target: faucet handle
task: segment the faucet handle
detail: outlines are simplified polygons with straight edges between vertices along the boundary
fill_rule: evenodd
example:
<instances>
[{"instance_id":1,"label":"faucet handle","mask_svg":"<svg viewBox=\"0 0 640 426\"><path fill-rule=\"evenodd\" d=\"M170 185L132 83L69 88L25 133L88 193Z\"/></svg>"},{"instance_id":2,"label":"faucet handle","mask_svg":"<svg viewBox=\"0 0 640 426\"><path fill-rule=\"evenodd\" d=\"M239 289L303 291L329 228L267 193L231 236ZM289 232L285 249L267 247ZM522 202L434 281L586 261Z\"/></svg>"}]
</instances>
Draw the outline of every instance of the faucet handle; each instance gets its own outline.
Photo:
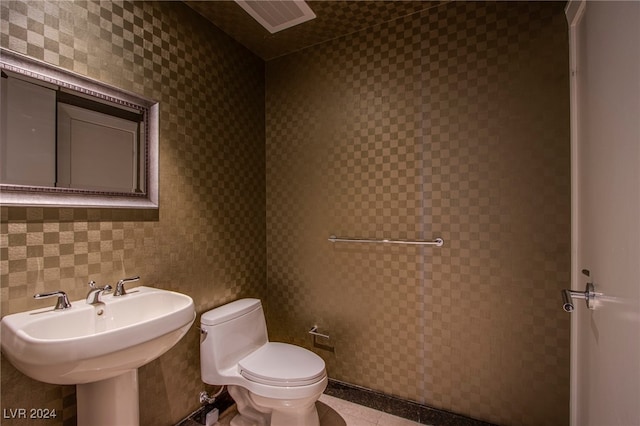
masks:
<instances>
[{"instance_id":1,"label":"faucet handle","mask_svg":"<svg viewBox=\"0 0 640 426\"><path fill-rule=\"evenodd\" d=\"M62 310L71 308L71 304L65 292L61 290L47 293L39 293L32 296L36 299L40 299L54 297L58 297L57 302L53 310Z\"/></svg>"},{"instance_id":2,"label":"faucet handle","mask_svg":"<svg viewBox=\"0 0 640 426\"><path fill-rule=\"evenodd\" d=\"M119 280L117 284L116 285L116 289L113 295L114 297L117 296L121 296L127 294L124 285L125 283L130 282L138 281L140 278L140 276L136 276L134 277L126 278Z\"/></svg>"}]
</instances>

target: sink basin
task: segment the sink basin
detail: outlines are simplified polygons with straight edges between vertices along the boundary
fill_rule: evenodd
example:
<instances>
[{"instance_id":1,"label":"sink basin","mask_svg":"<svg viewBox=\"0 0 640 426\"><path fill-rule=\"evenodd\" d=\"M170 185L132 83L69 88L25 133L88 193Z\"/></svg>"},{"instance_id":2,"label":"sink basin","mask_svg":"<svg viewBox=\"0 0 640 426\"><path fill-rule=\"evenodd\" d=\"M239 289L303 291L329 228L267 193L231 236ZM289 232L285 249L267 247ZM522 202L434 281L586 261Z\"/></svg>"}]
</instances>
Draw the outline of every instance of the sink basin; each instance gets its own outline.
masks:
<instances>
[{"instance_id":1,"label":"sink basin","mask_svg":"<svg viewBox=\"0 0 640 426\"><path fill-rule=\"evenodd\" d=\"M16 368L29 377L44 382L55 384L79 384L95 382L115 377L144 365L166 352L184 336L196 317L193 300L187 295L149 287L141 286L129 290L125 296L103 295L101 304L89 305L84 300L73 302L71 309L54 311L52 307L4 316L1 322L1 344L3 353Z\"/></svg>"}]
</instances>

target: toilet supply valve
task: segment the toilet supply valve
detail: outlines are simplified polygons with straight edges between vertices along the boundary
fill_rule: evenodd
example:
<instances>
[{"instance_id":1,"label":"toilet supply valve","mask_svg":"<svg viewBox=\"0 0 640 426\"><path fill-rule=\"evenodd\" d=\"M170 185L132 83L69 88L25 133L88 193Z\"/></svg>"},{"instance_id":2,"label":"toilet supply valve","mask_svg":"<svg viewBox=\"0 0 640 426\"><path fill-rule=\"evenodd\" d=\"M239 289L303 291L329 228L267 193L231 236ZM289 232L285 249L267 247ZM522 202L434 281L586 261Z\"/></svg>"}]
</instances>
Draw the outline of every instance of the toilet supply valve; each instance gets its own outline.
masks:
<instances>
[{"instance_id":1,"label":"toilet supply valve","mask_svg":"<svg viewBox=\"0 0 640 426\"><path fill-rule=\"evenodd\" d=\"M211 396L205 391L201 391L199 394L199 402L204 406L201 410L200 418L198 423L207 426L213 426L217 423L219 416L219 409L213 405L215 403L216 399L224 390L226 386L221 386L218 392Z\"/></svg>"},{"instance_id":2,"label":"toilet supply valve","mask_svg":"<svg viewBox=\"0 0 640 426\"><path fill-rule=\"evenodd\" d=\"M210 397L208 393L205 391L201 391L199 395L199 402L202 404L212 404L214 401L215 403L215 397Z\"/></svg>"},{"instance_id":3,"label":"toilet supply valve","mask_svg":"<svg viewBox=\"0 0 640 426\"><path fill-rule=\"evenodd\" d=\"M199 394L199 402L202 404L211 404L215 402L216 398L222 394L225 388L225 386L221 386L220 388L214 395L210 396L207 391L201 391Z\"/></svg>"}]
</instances>

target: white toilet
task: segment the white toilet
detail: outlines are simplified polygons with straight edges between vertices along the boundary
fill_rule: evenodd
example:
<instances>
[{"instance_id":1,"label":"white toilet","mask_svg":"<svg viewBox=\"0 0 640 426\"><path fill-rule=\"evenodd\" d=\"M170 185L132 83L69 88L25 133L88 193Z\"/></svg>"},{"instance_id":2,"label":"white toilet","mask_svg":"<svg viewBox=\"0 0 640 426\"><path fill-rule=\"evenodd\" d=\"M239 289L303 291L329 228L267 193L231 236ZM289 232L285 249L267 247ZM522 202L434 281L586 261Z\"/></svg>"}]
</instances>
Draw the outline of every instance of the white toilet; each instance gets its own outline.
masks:
<instances>
[{"instance_id":1,"label":"white toilet","mask_svg":"<svg viewBox=\"0 0 640 426\"><path fill-rule=\"evenodd\" d=\"M324 361L316 354L298 346L282 343L269 342L262 305L259 299L241 299L206 312L201 317L202 338L200 348L202 381L214 385L227 385L231 396L237 404L238 414L231 420L231 426L320 426L315 403L326 388L328 382Z\"/></svg>"}]
</instances>

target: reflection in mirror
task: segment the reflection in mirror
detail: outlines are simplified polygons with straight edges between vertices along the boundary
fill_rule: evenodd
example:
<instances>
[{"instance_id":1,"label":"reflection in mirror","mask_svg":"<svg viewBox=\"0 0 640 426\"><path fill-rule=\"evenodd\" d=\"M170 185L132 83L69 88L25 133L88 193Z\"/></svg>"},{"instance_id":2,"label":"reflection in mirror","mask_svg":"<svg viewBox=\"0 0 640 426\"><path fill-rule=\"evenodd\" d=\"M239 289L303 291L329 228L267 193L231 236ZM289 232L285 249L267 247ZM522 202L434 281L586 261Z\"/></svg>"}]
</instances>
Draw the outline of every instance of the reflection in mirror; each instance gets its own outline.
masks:
<instances>
[{"instance_id":1,"label":"reflection in mirror","mask_svg":"<svg viewBox=\"0 0 640 426\"><path fill-rule=\"evenodd\" d=\"M158 103L2 48L0 54L0 176L0 201L1 205L158 208Z\"/></svg>"}]
</instances>

